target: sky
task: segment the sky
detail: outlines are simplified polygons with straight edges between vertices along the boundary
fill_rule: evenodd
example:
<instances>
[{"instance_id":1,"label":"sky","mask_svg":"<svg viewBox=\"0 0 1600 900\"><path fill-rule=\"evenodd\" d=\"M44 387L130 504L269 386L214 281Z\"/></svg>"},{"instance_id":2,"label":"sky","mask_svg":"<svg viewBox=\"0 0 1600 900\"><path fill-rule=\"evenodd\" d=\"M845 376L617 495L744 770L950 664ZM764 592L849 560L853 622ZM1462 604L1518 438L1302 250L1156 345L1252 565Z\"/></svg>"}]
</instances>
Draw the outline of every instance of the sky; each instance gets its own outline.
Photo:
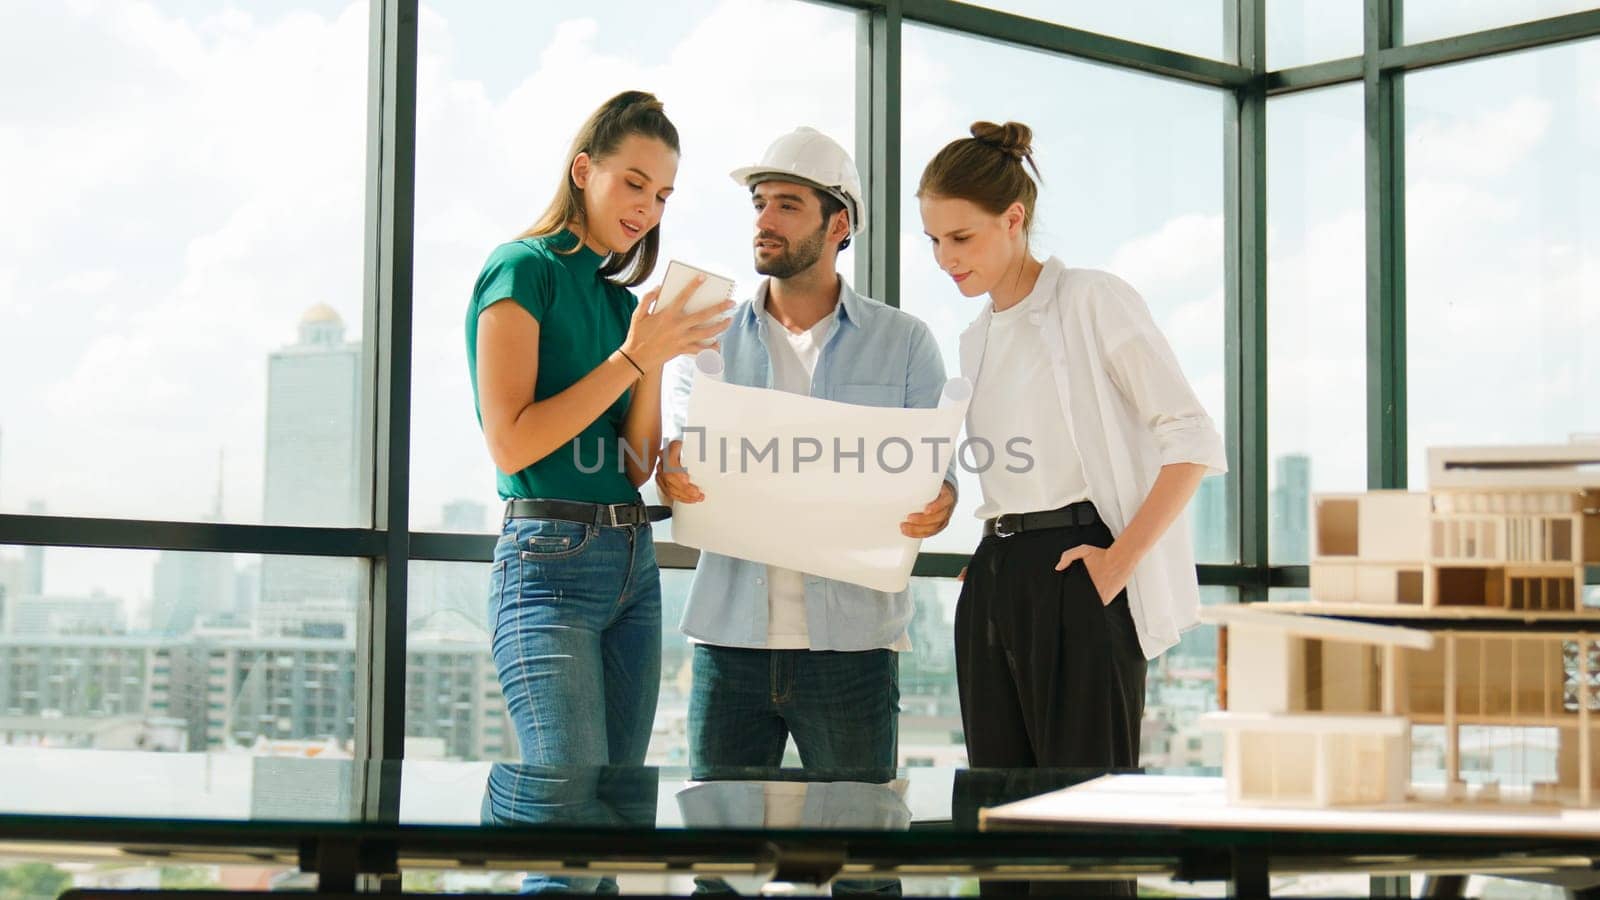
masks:
<instances>
[{"instance_id":1,"label":"sky","mask_svg":"<svg viewBox=\"0 0 1600 900\"><path fill-rule=\"evenodd\" d=\"M0 389L0 511L22 512L32 500L59 514L198 520L213 508L221 452L224 520L261 519L267 354L292 342L303 311L326 302L360 339L368 16L364 3L21 3L9 8L0 43L0 80L28 87L0 94ZM761 0L651 4L629 0L551 15L546 4L423 3L419 47L413 442L413 526L437 528L442 504L466 497L494 507L492 472L472 415L460 322L473 280L490 249L527 226L550 198L570 134L599 101L625 87L656 91L684 137L678 188L665 216L665 254L725 273L750 290L748 197L725 173L756 158L778 133L809 123L854 148L855 21L849 13L805 3ZM1600 426L1600 136L1600 43L1591 41L1408 76L1408 288L1413 484L1427 443L1552 440ZM1144 293L1203 401L1222 420L1223 93L910 26L905 33L901 306L931 322L953 374L956 336L979 311L936 272L910 195L924 161L975 119L1017 119L1033 125L1044 184L1035 247L1072 265L1110 268ZM1273 100L1268 106L1270 453L1310 452L1317 490L1360 489L1364 478L1364 320L1361 91L1354 85ZM1220 54L1221 7L1155 0L1140 5L1008 3L1008 8L1204 54ZM1269 57L1297 63L1356 52L1360 26L1326 4L1272 3ZM133 551L52 552L47 592L148 594L153 554ZM1413 6L1408 30L1498 25ZM925 549L970 551L976 524L964 519ZM1529 1L1530 16L1569 10Z\"/></svg>"}]
</instances>

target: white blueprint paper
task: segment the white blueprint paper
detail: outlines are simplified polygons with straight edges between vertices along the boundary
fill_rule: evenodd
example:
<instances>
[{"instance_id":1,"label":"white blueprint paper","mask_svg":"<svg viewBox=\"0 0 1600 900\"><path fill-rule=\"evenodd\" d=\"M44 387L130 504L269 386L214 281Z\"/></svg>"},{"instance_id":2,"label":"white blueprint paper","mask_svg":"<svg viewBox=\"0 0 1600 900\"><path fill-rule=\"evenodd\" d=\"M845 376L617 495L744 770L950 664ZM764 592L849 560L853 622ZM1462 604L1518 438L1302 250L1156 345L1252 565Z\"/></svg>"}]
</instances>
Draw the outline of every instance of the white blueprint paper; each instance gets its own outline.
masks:
<instances>
[{"instance_id":1,"label":"white blueprint paper","mask_svg":"<svg viewBox=\"0 0 1600 900\"><path fill-rule=\"evenodd\" d=\"M696 357L681 458L690 478L705 495L703 502L673 504L673 538L682 545L892 592L905 590L921 541L900 534L900 522L935 498L953 457L971 393L969 381L951 378L936 409L905 409L851 404L723 382L721 355L708 349Z\"/></svg>"}]
</instances>

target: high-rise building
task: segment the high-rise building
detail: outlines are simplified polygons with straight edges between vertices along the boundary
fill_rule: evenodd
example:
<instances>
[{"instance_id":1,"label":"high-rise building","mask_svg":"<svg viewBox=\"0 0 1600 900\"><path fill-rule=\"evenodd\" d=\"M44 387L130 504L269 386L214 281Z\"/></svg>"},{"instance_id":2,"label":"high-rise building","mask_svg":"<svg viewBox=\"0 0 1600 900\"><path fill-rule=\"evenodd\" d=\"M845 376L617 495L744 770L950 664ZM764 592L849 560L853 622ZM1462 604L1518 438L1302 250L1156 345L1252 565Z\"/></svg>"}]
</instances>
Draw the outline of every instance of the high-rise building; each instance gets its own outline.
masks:
<instances>
[{"instance_id":1,"label":"high-rise building","mask_svg":"<svg viewBox=\"0 0 1600 900\"><path fill-rule=\"evenodd\" d=\"M37 597L44 593L44 558L45 550L42 546L31 545L24 548L23 552L24 568L23 595ZM29 502L27 509L28 515L44 515L48 510L42 501L34 500Z\"/></svg>"},{"instance_id":2,"label":"high-rise building","mask_svg":"<svg viewBox=\"0 0 1600 900\"><path fill-rule=\"evenodd\" d=\"M1233 562L1227 515L1227 480L1222 475L1202 479L1190 508L1190 518L1196 561L1201 562Z\"/></svg>"},{"instance_id":3,"label":"high-rise building","mask_svg":"<svg viewBox=\"0 0 1600 900\"><path fill-rule=\"evenodd\" d=\"M435 642L413 638L409 644L407 658L406 737L440 739L447 757L465 759L518 759L516 737L505 709L495 665L486 643Z\"/></svg>"},{"instance_id":4,"label":"high-rise building","mask_svg":"<svg viewBox=\"0 0 1600 900\"><path fill-rule=\"evenodd\" d=\"M447 639L475 639L487 646L489 639L487 616L488 566L478 563L444 562L419 562L412 565L409 576L408 629L413 636L441 637Z\"/></svg>"},{"instance_id":5,"label":"high-rise building","mask_svg":"<svg viewBox=\"0 0 1600 900\"><path fill-rule=\"evenodd\" d=\"M8 604L10 634L27 637L41 637L57 635L121 635L127 632L126 610L121 599L97 591L87 596L23 596Z\"/></svg>"},{"instance_id":6,"label":"high-rise building","mask_svg":"<svg viewBox=\"0 0 1600 900\"><path fill-rule=\"evenodd\" d=\"M20 556L0 555L0 636L9 633L16 605L23 597L39 597L43 592L44 547L30 545L22 548ZM43 515L46 511L44 503L34 499L26 505L25 512L30 515Z\"/></svg>"},{"instance_id":7,"label":"high-rise building","mask_svg":"<svg viewBox=\"0 0 1600 900\"><path fill-rule=\"evenodd\" d=\"M163 635L180 635L189 633L198 625L231 613L234 605L235 577L231 555L216 553L161 551L154 568L151 619L153 630Z\"/></svg>"},{"instance_id":8,"label":"high-rise building","mask_svg":"<svg viewBox=\"0 0 1600 900\"><path fill-rule=\"evenodd\" d=\"M161 551L154 568L152 592L151 625L155 632L166 635L186 635L198 625L231 617L234 612L236 587L233 557L229 554L171 551ZM222 510L224 475L219 455L218 481L212 512L205 521L218 522L224 517Z\"/></svg>"},{"instance_id":9,"label":"high-rise building","mask_svg":"<svg viewBox=\"0 0 1600 900\"><path fill-rule=\"evenodd\" d=\"M1275 459L1275 486L1272 490L1269 539L1269 559L1274 564L1305 564L1309 562L1309 524L1311 461L1308 455L1301 454L1288 454Z\"/></svg>"},{"instance_id":10,"label":"high-rise building","mask_svg":"<svg viewBox=\"0 0 1600 900\"><path fill-rule=\"evenodd\" d=\"M9 633L10 621L8 611L10 604L15 603L23 594L25 579L23 558L19 555L0 554L0 636Z\"/></svg>"},{"instance_id":11,"label":"high-rise building","mask_svg":"<svg viewBox=\"0 0 1600 900\"><path fill-rule=\"evenodd\" d=\"M159 638L120 636L110 637L43 635L0 637L0 716L45 718L165 715L167 686L170 674L164 661L169 643Z\"/></svg>"},{"instance_id":12,"label":"high-rise building","mask_svg":"<svg viewBox=\"0 0 1600 900\"><path fill-rule=\"evenodd\" d=\"M486 643L488 639L487 606L488 568L481 564L469 563L426 562L412 565L410 572L408 606L409 628L414 637L421 635L462 639L472 635ZM487 528L487 506L477 501L459 499L445 504L442 510L441 527L448 532L484 532Z\"/></svg>"},{"instance_id":13,"label":"high-rise building","mask_svg":"<svg viewBox=\"0 0 1600 900\"><path fill-rule=\"evenodd\" d=\"M261 577L261 561L255 561L240 565L235 571L234 608L233 625L247 625L255 621L255 612L259 602Z\"/></svg>"},{"instance_id":14,"label":"high-rise building","mask_svg":"<svg viewBox=\"0 0 1600 900\"><path fill-rule=\"evenodd\" d=\"M361 399L361 343L345 341L343 321L331 307L319 304L308 311L300 321L298 342L269 355L264 492L264 521L270 524L347 526L364 523L358 512L361 499L361 424L366 420ZM256 617L258 632L265 636L353 637L358 586L357 567L350 560L268 556L263 561Z\"/></svg>"},{"instance_id":15,"label":"high-rise building","mask_svg":"<svg viewBox=\"0 0 1600 900\"><path fill-rule=\"evenodd\" d=\"M442 529L449 532L484 532L488 530L487 506L481 502L465 499L458 499L445 504L442 511Z\"/></svg>"}]
</instances>

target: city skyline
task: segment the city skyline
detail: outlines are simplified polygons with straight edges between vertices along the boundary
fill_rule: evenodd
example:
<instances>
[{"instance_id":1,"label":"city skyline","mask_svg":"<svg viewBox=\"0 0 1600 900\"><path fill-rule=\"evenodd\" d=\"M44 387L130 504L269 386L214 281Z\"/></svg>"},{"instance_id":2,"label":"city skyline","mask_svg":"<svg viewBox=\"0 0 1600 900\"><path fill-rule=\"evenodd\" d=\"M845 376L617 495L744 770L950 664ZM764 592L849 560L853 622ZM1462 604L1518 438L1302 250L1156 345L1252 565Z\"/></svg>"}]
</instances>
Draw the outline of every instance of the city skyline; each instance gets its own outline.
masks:
<instances>
[{"instance_id":1,"label":"city skyline","mask_svg":"<svg viewBox=\"0 0 1600 900\"><path fill-rule=\"evenodd\" d=\"M0 144L18 214L0 228L0 382L34 387L0 396L6 443L0 474L0 510L193 521L363 524L368 465L356 439L375 425L358 385L376 350L362 312L369 14L363 3L316 2L296 11L201 13L136 2L95 13L85 7L25 6L1 42L0 69L35 86L12 111L17 140ZM410 526L482 532L474 507L493 510L492 473L472 413L458 325L463 303L487 249L523 228L548 197L566 135L606 94L627 86L657 90L685 136L680 182L664 231L663 255L735 273L748 294L749 199L725 177L779 133L805 121L854 146L858 72L823 52L775 66L759 34L780 33L805 47L855 47L855 15L805 3L610 4L603 15L551 15L537 4L493 16L450 0L423 4L419 23ZM1594 240L1600 114L1600 42L1586 41L1406 75L1407 437L1413 483L1422 448L1438 442L1542 440L1600 428L1599 343L1600 241ZM905 25L903 39L901 272L899 305L931 323L951 370L954 339L979 306L957 295L930 260L913 196L918 163L976 119L1019 118L1034 126L1044 183L1036 250L1122 274L1142 292L1209 410L1224 423L1225 92ZM1312 489L1360 489L1366 482L1363 151L1359 84L1268 100L1269 559L1293 563L1306 530L1292 512ZM363 563L87 549L0 548L0 625L70 632L114 598L128 631L241 642L264 620L272 631L348 635ZM411 625L430 635L472 637L481 619L481 566L413 563ZM317 304L351 325L326 392L296 394L263 359L303 341L301 313ZM1268 49L1308 57L1359 53L1359 16L1306 4L1274 14ZM1085 11L1078 25L1211 54L1222 23L1171 0L1157 16ZM1196 630L1153 671L1153 705L1204 707L1208 631ZM1206 481L1191 513L1202 562L1232 561L1227 481ZM975 543L975 484L968 482L958 520L925 550L967 552ZM78 252L86 220L107 237L89 268ZM921 581L926 608L948 613L950 584ZM225 499L213 505L210 465L225 450ZM70 599L55 618L21 596ZM289 440L296 417L327 445ZM1055 17L1043 0L1016 0L1016 8ZM290 425L274 430L272 413L288 408Z\"/></svg>"},{"instance_id":2,"label":"city skyline","mask_svg":"<svg viewBox=\"0 0 1600 900\"><path fill-rule=\"evenodd\" d=\"M28 687L6 673L30 658L37 678L51 665L64 666L79 687L35 712L72 720L49 727L50 740L141 740L191 749L246 745L258 740L351 740L354 722L353 637L357 584L353 561L162 551L152 554L150 604L141 623L105 611L126 601L103 595L68 604L42 590L38 599L75 619L50 619L0 595L0 715L11 714L11 736L32 734L26 722ZM331 308L316 304L300 316L297 340L271 352L268 359L267 446L264 507L276 518L310 524L343 524L355 518L356 389L360 342L346 340L342 321ZM506 758L514 753L488 648L484 563L414 563L408 611L408 736L440 741L438 752L453 758ZM964 760L953 664L954 582L915 579L911 652L902 656L902 758L910 764L939 765ZM1198 631L1152 668L1146 754L1152 759L1202 761L1215 749L1190 723L1215 705L1214 637ZM650 761L681 764L686 743L689 646L676 627L688 593L689 570L663 571L663 684ZM1224 478L1205 479L1189 518L1200 553L1216 558L1231 552ZM127 682L144 703L124 702L73 656L71 635L96 616L123 622L79 651L120 655L92 670ZM442 504L435 518L441 530L487 533L491 523L489 503L459 497ZM1291 473L1290 495L1307 497L1308 458L1279 459L1279 480ZM227 487L225 459L219 451L214 497L206 520L217 521ZM25 633L5 626L6 606L30 623ZM0 553L0 575L22 569ZM1274 516L1274 532L1295 526ZM42 576L42 549L30 563ZM328 585L343 589L330 602ZM34 699L52 695L39 686Z\"/></svg>"}]
</instances>

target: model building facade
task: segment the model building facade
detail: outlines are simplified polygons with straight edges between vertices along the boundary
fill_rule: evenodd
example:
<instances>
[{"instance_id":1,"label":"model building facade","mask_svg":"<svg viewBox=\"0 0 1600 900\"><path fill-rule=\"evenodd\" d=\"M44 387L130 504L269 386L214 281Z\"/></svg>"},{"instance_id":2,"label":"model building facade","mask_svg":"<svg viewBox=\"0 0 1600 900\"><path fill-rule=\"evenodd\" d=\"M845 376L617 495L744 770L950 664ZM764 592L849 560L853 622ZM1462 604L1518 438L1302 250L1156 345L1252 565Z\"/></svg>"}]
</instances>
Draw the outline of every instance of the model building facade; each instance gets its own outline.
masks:
<instances>
[{"instance_id":1,"label":"model building facade","mask_svg":"<svg viewBox=\"0 0 1600 900\"><path fill-rule=\"evenodd\" d=\"M1438 449L1431 451L1428 492L1381 491L1313 496L1312 602L1207 609L1206 618L1223 626L1224 711L1207 719L1226 733L1224 769L1233 803L1323 806L1402 803L1416 792L1410 790L1410 737L1412 726L1442 726L1445 738L1446 797L1463 797L1460 730L1470 726L1553 729L1557 742L1555 772L1507 772L1507 781L1530 786L1533 801L1590 803L1600 747L1593 729L1600 724L1600 610L1583 606L1585 565L1600 565L1600 444Z\"/></svg>"},{"instance_id":2,"label":"model building facade","mask_svg":"<svg viewBox=\"0 0 1600 900\"><path fill-rule=\"evenodd\" d=\"M1397 604L1491 610L1573 612L1581 605L1585 565L1600 565L1600 443L1530 447L1438 448L1430 451L1430 483L1428 492L1380 491L1352 494L1318 494L1312 499L1313 555L1310 568L1312 600L1329 603Z\"/></svg>"}]
</instances>

